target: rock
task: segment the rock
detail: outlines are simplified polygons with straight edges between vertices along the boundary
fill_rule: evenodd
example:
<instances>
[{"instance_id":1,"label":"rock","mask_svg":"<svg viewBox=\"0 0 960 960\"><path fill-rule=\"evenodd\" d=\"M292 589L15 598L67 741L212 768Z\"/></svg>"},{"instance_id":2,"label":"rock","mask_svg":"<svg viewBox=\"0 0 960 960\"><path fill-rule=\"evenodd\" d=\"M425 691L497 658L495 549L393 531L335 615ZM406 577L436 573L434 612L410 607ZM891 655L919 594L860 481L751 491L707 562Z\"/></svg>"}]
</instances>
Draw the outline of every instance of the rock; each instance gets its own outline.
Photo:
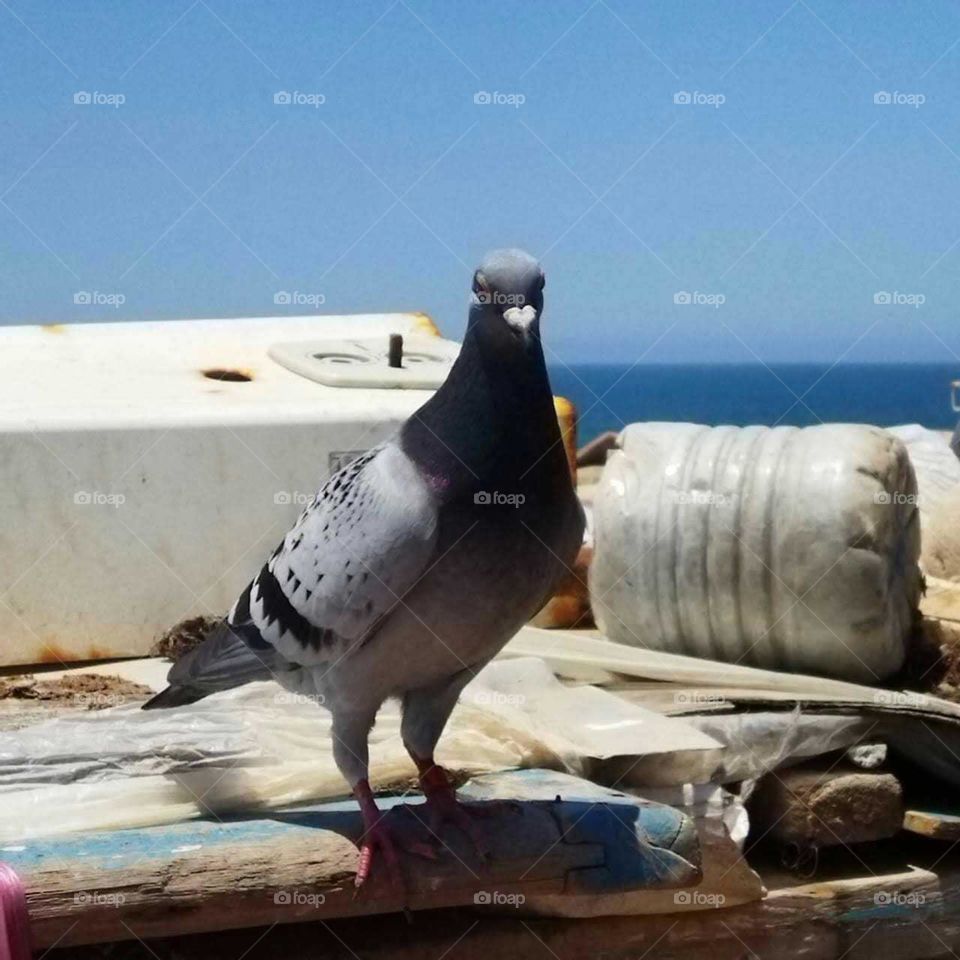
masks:
<instances>
[{"instance_id":1,"label":"rock","mask_svg":"<svg viewBox=\"0 0 960 960\"><path fill-rule=\"evenodd\" d=\"M846 757L854 767L864 770L875 770L883 766L887 758L887 744L882 743L864 743L847 748Z\"/></svg>"},{"instance_id":2,"label":"rock","mask_svg":"<svg viewBox=\"0 0 960 960\"><path fill-rule=\"evenodd\" d=\"M817 764L772 772L761 780L751 798L749 805L752 833L803 850L873 841L890 837L901 830L904 810L901 785L893 774L878 772L863 772L843 762L830 768L830 761L819 760Z\"/></svg>"}]
</instances>

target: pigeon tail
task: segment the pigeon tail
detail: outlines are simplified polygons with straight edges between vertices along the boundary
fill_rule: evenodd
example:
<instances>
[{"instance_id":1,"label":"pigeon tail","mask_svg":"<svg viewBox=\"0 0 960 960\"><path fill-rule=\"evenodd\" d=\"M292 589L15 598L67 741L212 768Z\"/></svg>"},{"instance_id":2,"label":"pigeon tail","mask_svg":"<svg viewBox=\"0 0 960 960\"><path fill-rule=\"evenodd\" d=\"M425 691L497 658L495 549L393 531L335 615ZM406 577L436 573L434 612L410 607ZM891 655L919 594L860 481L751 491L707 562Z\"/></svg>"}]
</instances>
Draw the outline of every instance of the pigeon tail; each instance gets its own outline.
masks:
<instances>
[{"instance_id":1,"label":"pigeon tail","mask_svg":"<svg viewBox=\"0 0 960 960\"><path fill-rule=\"evenodd\" d=\"M141 709L167 709L195 702L213 693L260 680L268 680L292 669L294 665L281 659L273 648L263 640L252 625L233 626L226 619L215 626L201 643L174 664L167 676L169 686L144 704Z\"/></svg>"},{"instance_id":2,"label":"pigeon tail","mask_svg":"<svg viewBox=\"0 0 960 960\"><path fill-rule=\"evenodd\" d=\"M143 710L166 709L182 706L192 703L204 698L210 691L204 691L185 687L169 686L140 706Z\"/></svg>"}]
</instances>

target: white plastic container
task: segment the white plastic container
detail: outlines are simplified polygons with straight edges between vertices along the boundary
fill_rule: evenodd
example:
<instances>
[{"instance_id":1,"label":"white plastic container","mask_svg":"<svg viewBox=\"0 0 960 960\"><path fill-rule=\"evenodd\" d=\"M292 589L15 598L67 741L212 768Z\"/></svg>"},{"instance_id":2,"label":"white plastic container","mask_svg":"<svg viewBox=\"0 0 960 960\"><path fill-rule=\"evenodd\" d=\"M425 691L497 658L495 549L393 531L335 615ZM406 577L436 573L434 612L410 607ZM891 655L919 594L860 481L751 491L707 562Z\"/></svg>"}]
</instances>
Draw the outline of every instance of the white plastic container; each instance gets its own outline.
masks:
<instances>
[{"instance_id":1,"label":"white plastic container","mask_svg":"<svg viewBox=\"0 0 960 960\"><path fill-rule=\"evenodd\" d=\"M599 625L607 636L620 642L710 659L873 682L898 670L905 657L905 641L920 595L920 535L914 474L903 443L881 429L855 425L825 425L802 429L786 427L712 428L690 424L642 423L626 427L605 468L594 503L595 555L590 574L591 603Z\"/></svg>"},{"instance_id":2,"label":"white plastic container","mask_svg":"<svg viewBox=\"0 0 960 960\"><path fill-rule=\"evenodd\" d=\"M223 613L289 527L322 480L343 461L387 438L444 378L459 347L438 337L431 321L419 313L0 328L0 664L19 664L145 654L160 632L188 615ZM388 337L399 332L417 357L398 371L387 367ZM320 360L303 344L315 341ZM383 389L407 385L415 377L415 389Z\"/></svg>"}]
</instances>

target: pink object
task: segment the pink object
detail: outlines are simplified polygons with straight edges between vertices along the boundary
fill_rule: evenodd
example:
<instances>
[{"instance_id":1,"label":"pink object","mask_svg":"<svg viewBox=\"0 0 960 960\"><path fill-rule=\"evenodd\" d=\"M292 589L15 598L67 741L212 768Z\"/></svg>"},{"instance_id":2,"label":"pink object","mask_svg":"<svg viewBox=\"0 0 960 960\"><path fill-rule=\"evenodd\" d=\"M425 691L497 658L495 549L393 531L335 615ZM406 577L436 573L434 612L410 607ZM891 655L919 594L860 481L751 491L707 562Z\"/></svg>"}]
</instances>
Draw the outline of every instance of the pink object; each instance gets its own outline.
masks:
<instances>
[{"instance_id":1,"label":"pink object","mask_svg":"<svg viewBox=\"0 0 960 960\"><path fill-rule=\"evenodd\" d=\"M28 914L25 890L22 881L13 868L0 861L0 960L30 960L31 956Z\"/></svg>"}]
</instances>

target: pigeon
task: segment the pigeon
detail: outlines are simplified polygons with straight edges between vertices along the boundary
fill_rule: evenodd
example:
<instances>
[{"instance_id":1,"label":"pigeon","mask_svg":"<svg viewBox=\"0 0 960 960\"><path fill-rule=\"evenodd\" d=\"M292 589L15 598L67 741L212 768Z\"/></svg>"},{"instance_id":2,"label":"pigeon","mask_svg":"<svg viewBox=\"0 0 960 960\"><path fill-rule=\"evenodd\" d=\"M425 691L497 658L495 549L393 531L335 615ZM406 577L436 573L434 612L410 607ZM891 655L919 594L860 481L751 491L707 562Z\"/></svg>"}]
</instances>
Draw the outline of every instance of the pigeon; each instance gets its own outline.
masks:
<instances>
[{"instance_id":1,"label":"pigeon","mask_svg":"<svg viewBox=\"0 0 960 960\"><path fill-rule=\"evenodd\" d=\"M435 747L464 686L549 599L581 547L584 522L557 421L540 338L544 275L538 262L524 251L508 249L489 253L474 274L467 329L460 352L442 386L387 441L366 452L329 477L226 616L198 646L170 668L167 688L145 704L144 709L176 707L251 681L275 679L287 689L317 699L331 713L333 758L359 804L364 826L355 884L364 884L377 850L394 880L398 875L396 848L368 783L368 736L382 702L392 697L401 700L403 744L417 767L432 829L449 821L464 831L482 854L486 845L474 818L459 803L445 771L434 762Z\"/></svg>"}]
</instances>

